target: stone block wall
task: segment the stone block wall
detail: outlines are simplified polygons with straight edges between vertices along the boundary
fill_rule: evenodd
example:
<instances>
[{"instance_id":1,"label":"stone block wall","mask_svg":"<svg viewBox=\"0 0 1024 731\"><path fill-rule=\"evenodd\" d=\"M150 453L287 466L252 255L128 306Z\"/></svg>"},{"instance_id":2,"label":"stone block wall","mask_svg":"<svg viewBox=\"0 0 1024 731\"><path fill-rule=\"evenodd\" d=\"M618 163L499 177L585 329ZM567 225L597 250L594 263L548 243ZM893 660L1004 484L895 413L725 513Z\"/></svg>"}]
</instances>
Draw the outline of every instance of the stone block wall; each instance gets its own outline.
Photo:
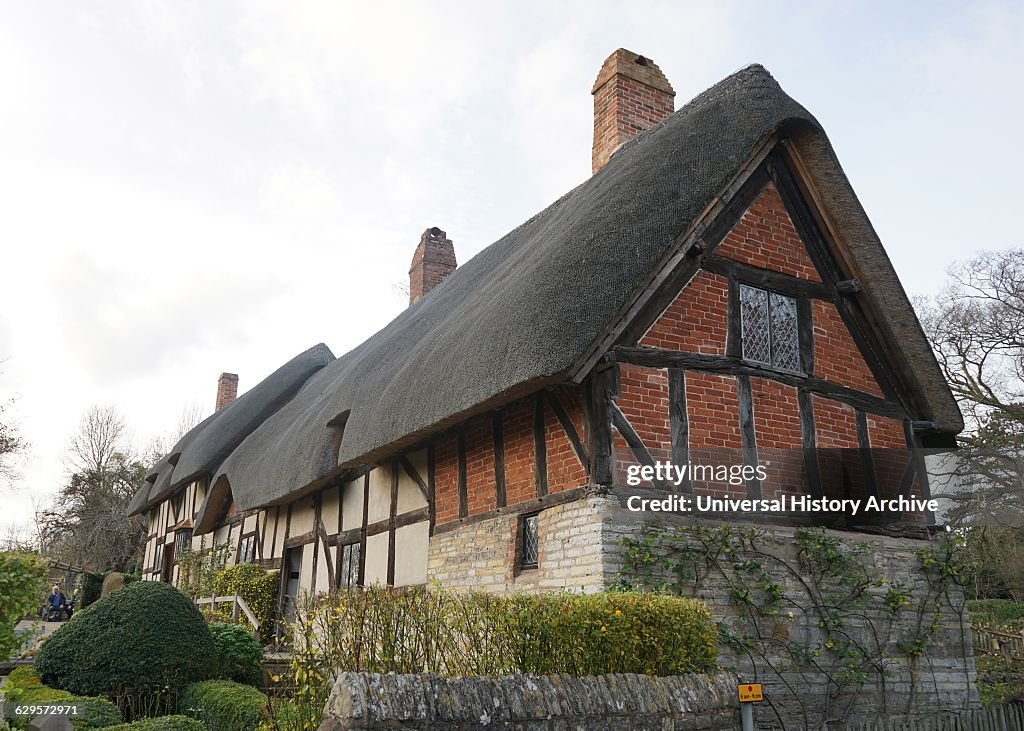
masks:
<instances>
[{"instance_id":1,"label":"stone block wall","mask_svg":"<svg viewBox=\"0 0 1024 731\"><path fill-rule=\"evenodd\" d=\"M540 512L541 551L538 569L516 572L514 540L518 517L504 516L459 526L430 538L429 575L456 590L512 591L597 590L615 585L624 576L624 542L637 537L654 520L675 531L698 525L760 531L756 555L729 555L730 564L756 559L772 580L803 605L783 604L776 617L763 617L736 603L728 579L707 571L686 592L708 602L717 621L733 635L757 637L761 654L740 652L724 643L719 660L721 667L738 672L746 682L764 682L768 702L756 706L755 719L760 725L780 727L814 726L827 719L834 723L870 718L880 714L921 714L977 707L976 675L968 621L962 612L963 600L955 589L939 597L921 567L920 549L937 545L932 541L826 530L826 535L839 538L842 552L857 552L858 559L875 578L874 595L862 604L852 603L841 610L841 627L832 634L878 650L878 668L859 679L844 667L849 659L823 644L829 641L822 629L820 612L805 597L809 581L799 571L796 527L701 521L671 515L629 512L615 494L591 496ZM891 613L883 601L889 586L906 593L907 607ZM924 633L929 637L920 653L907 646ZM813 654L801 668L793 660L802 650Z\"/></svg>"},{"instance_id":2,"label":"stone block wall","mask_svg":"<svg viewBox=\"0 0 1024 731\"><path fill-rule=\"evenodd\" d=\"M445 678L434 675L387 675L344 673L336 678L319 731L372 731L395 728L438 731L460 731L502 729L522 731L722 731L740 728L735 676L728 673L661 678L636 675L612 675L582 679L561 675L537 677L511 676L500 678L476 677Z\"/></svg>"}]
</instances>

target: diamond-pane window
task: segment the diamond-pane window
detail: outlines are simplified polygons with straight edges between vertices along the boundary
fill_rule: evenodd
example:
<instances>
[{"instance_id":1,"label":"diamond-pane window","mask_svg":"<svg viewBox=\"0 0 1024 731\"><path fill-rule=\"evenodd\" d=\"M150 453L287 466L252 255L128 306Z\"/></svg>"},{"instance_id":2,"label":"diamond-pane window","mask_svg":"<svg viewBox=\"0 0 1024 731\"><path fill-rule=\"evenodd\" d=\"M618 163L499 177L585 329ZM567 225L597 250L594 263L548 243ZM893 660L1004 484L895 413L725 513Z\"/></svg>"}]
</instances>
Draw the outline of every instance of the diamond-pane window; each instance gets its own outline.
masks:
<instances>
[{"instance_id":1,"label":"diamond-pane window","mask_svg":"<svg viewBox=\"0 0 1024 731\"><path fill-rule=\"evenodd\" d=\"M743 359L769 364L771 363L771 355L768 292L741 284L739 293L741 317Z\"/></svg>"},{"instance_id":2,"label":"diamond-pane window","mask_svg":"<svg viewBox=\"0 0 1024 731\"><path fill-rule=\"evenodd\" d=\"M741 284L739 290L742 349L743 359L790 371L801 371L798 324L797 303L794 298Z\"/></svg>"},{"instance_id":3,"label":"diamond-pane window","mask_svg":"<svg viewBox=\"0 0 1024 731\"><path fill-rule=\"evenodd\" d=\"M535 567L538 565L539 553L539 542L538 519L537 515L526 516L522 520L522 561L521 563L523 567Z\"/></svg>"}]
</instances>

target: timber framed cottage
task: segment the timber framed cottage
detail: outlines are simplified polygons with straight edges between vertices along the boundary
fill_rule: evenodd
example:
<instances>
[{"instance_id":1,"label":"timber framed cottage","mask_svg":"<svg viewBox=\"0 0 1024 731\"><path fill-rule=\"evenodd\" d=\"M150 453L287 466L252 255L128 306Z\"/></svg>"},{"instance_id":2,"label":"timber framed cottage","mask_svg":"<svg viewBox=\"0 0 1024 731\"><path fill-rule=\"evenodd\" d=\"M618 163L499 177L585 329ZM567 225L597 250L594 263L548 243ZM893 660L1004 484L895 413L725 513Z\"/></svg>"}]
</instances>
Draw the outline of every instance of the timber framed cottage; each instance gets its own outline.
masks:
<instances>
[{"instance_id":1,"label":"timber framed cottage","mask_svg":"<svg viewBox=\"0 0 1024 731\"><path fill-rule=\"evenodd\" d=\"M599 588L615 580L613 520L620 521L626 496L671 490L694 495L928 496L925 469L906 447L949 446L964 424L903 289L820 124L759 65L742 68L674 112L674 90L653 61L620 48L605 61L594 85L593 177L458 268L452 243L440 228L425 230L412 259L409 306L383 330L337 359L322 343L300 354L237 399L237 376L222 375L215 413L189 432L153 470L129 511L149 517L145 578L172 581L180 546L229 542L235 559L282 569L281 604L299 592L378 582L395 585L441 584L492 591ZM765 472L734 481L709 478L627 484L627 469L659 461L765 465ZM860 525L854 516L830 513L818 517L833 526L927 534L929 514L908 512L883 517L882 526Z\"/></svg>"}]
</instances>

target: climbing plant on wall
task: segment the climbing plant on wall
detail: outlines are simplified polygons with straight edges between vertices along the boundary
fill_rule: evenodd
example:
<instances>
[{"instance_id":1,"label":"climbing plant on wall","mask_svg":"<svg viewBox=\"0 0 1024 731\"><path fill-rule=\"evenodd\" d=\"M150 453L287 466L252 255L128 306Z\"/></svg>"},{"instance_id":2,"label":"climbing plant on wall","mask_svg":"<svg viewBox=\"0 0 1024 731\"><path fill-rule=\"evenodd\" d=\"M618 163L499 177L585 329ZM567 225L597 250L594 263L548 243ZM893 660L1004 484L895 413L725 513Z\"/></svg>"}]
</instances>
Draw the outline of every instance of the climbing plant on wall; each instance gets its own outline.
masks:
<instances>
[{"instance_id":1,"label":"climbing plant on wall","mask_svg":"<svg viewBox=\"0 0 1024 731\"><path fill-rule=\"evenodd\" d=\"M750 668L790 696L785 705L800 708L806 724L814 717L837 723L866 710L880 714L909 713L915 701L913 689L902 708L892 707L888 682L897 663L908 666L916 688L928 666L927 652L942 629L942 617L960 616L960 636L970 642L960 587L967 573L960 538L953 533L924 544L914 555L915 566L881 568L875 563L887 560L870 543L846 540L824 529L797 528L789 539L759 527L695 524L647 526L639 535L622 540L622 587L701 597L720 607L723 617L718 625L721 641L739 668Z\"/></svg>"}]
</instances>

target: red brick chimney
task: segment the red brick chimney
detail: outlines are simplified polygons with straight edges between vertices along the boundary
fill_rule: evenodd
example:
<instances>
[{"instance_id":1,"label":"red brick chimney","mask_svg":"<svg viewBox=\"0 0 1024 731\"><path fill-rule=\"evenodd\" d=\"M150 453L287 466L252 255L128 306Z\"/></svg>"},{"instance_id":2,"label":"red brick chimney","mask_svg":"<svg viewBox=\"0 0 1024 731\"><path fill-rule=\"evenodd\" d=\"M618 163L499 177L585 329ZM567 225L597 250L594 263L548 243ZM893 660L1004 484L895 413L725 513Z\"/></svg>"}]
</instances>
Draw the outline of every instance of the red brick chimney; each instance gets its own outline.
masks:
<instances>
[{"instance_id":1,"label":"red brick chimney","mask_svg":"<svg viewBox=\"0 0 1024 731\"><path fill-rule=\"evenodd\" d=\"M232 402L237 397L238 383L238 375L230 373L222 373L219 378L216 399L215 410L218 411Z\"/></svg>"},{"instance_id":2,"label":"red brick chimney","mask_svg":"<svg viewBox=\"0 0 1024 731\"><path fill-rule=\"evenodd\" d=\"M436 227L425 230L414 253L409 273L409 298L410 305L416 302L454 271L457 266L453 244L446 236L446 232Z\"/></svg>"},{"instance_id":3,"label":"red brick chimney","mask_svg":"<svg viewBox=\"0 0 1024 731\"><path fill-rule=\"evenodd\" d=\"M633 52L619 48L605 60L592 89L594 100L594 132L592 156L592 173L601 168L620 145L645 130L657 124L673 113L675 92L657 65L651 60Z\"/></svg>"}]
</instances>

